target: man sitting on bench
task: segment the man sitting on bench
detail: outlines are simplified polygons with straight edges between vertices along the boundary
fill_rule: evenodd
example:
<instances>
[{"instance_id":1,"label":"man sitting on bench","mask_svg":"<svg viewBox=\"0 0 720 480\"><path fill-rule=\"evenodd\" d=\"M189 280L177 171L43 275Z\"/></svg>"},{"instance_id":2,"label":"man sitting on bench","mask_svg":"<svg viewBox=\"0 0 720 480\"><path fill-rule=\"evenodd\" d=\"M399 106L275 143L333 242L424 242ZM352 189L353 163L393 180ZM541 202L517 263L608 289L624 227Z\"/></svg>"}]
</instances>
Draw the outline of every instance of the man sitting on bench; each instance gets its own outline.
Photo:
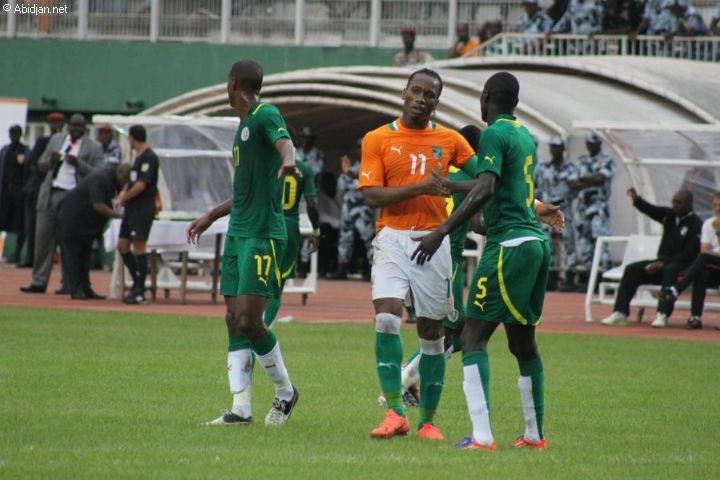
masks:
<instances>
[{"instance_id":1,"label":"man sitting on bench","mask_svg":"<svg viewBox=\"0 0 720 480\"><path fill-rule=\"evenodd\" d=\"M691 315L687 322L686 329L702 329L701 319L706 293L707 286L720 284L720 244L719 240L720 234L720 192L715 192L712 198L712 205L714 216L703 222L700 241L700 253L693 262L680 281L674 281L672 285L653 295L662 302L674 303L677 298L691 283L693 284L691 302Z\"/></svg>"},{"instance_id":2,"label":"man sitting on bench","mask_svg":"<svg viewBox=\"0 0 720 480\"><path fill-rule=\"evenodd\" d=\"M647 284L659 284L665 289L675 282L680 272L686 269L697 256L700 246L700 232L702 225L702 220L692 212L693 196L689 191L678 191L672 199L672 208L658 206L651 204L638 195L635 188L630 188L627 192L634 207L644 214L663 225L663 231L656 259L636 262L628 265L625 269L617 291L613 313L601 321L602 325L617 326L627 326L630 303L640 285ZM674 308L674 301L662 300L658 302L657 314L651 326L655 328L663 328L667 326L667 320Z\"/></svg>"}]
</instances>

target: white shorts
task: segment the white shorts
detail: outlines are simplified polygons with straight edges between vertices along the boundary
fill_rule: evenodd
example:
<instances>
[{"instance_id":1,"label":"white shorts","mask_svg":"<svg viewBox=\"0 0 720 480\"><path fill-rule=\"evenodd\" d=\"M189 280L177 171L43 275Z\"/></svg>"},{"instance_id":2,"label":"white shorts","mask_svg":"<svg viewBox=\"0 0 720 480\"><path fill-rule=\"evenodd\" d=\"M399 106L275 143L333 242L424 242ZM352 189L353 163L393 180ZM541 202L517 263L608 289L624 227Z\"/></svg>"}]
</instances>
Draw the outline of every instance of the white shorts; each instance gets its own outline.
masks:
<instances>
[{"instance_id":1,"label":"white shorts","mask_svg":"<svg viewBox=\"0 0 720 480\"><path fill-rule=\"evenodd\" d=\"M441 320L448 316L453 319L455 313L451 286L452 268L449 237L445 238L441 246L430 261L421 266L410 258L419 244L414 240L430 232L416 231L403 231L384 227L375 237L373 241L374 250L372 272L372 299L391 298L405 299L409 289L412 294L412 301L417 317Z\"/></svg>"}]
</instances>

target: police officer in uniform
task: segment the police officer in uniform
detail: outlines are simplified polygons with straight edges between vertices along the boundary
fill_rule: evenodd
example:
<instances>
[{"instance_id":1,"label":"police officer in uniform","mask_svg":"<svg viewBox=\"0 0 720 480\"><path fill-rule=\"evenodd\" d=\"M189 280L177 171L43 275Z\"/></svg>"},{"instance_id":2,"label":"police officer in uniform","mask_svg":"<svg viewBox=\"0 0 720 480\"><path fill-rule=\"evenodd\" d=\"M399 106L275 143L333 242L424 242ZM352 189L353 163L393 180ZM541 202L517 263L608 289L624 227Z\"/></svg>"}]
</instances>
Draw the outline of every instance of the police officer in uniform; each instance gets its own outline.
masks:
<instances>
[{"instance_id":1,"label":"police officer in uniform","mask_svg":"<svg viewBox=\"0 0 720 480\"><path fill-rule=\"evenodd\" d=\"M579 177L576 165L568 161L565 157L565 140L560 136L555 136L549 141L551 160L547 162L538 162L535 171L535 197L545 203L560 206L565 215L565 228L559 232L555 232L549 225L543 223L541 226L550 240L551 251L552 251L548 284L548 290L552 291L558 288L560 250L561 243L564 249L565 282L559 286L559 291L575 291L575 271L577 262L574 223L572 203L577 193L570 186L569 182L577 181Z\"/></svg>"},{"instance_id":2,"label":"police officer in uniform","mask_svg":"<svg viewBox=\"0 0 720 480\"><path fill-rule=\"evenodd\" d=\"M589 0L571 0L563 16L555 23L550 31L545 34L548 41L554 33L569 33L575 35L592 35L602 33L602 24L603 10L600 2ZM569 40L567 44L568 53L583 53L578 51L575 41ZM590 46L590 42L586 42L586 51ZM564 49L565 45L560 45L562 51ZM587 50L585 53L591 53Z\"/></svg>"},{"instance_id":3,"label":"police officer in uniform","mask_svg":"<svg viewBox=\"0 0 720 480\"><path fill-rule=\"evenodd\" d=\"M360 165L359 161L354 162L347 156L343 156L341 160L342 164L342 170L337 183L337 195L342 203L338 249L338 271L328 276L329 279L343 280L347 278L348 268L352 262L356 235L364 244L366 253L367 265L364 277L366 281L370 281L370 265L372 265L373 251L372 243L375 231L375 214L373 209L366 205L362 193L357 190ZM361 137L357 141L357 148L359 153L362 141Z\"/></svg>"},{"instance_id":4,"label":"police officer in uniform","mask_svg":"<svg viewBox=\"0 0 720 480\"><path fill-rule=\"evenodd\" d=\"M611 235L611 230L608 200L610 199L612 178L618 168L611 156L602 150L600 137L596 132L588 131L585 137L586 147L589 153L578 158L577 163L579 177L577 181L569 181L570 187L578 191L576 227L579 253L588 274L591 268L596 239L600 236ZM606 243L601 252L600 266L602 272L609 270L611 266L611 259L609 247Z\"/></svg>"}]
</instances>

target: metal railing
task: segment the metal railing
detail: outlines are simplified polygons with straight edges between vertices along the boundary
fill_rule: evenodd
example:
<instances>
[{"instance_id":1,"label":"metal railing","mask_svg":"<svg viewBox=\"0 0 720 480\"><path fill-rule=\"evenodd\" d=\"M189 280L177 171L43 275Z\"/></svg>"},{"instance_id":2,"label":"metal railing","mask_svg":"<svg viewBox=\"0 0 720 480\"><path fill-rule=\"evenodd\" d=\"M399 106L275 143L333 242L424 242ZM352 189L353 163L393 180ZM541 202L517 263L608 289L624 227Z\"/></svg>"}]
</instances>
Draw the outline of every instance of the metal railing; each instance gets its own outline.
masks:
<instances>
[{"instance_id":1,"label":"metal railing","mask_svg":"<svg viewBox=\"0 0 720 480\"><path fill-rule=\"evenodd\" d=\"M3 0L11 9L0 14L0 29L7 37L66 38L85 40L101 39L200 42L231 44L351 46L401 46L401 28L411 26L417 30L416 46L420 48L448 48L455 42L455 26L460 22L470 23L472 36L488 21L501 21L504 32L514 32L523 13L522 0L189 0ZM556 36L552 42L540 42L535 38L512 33L504 33L486 45L484 53L551 55L570 54L654 54L709 59L717 52L715 37L709 37L695 44L688 44L686 40L672 42L688 46L688 51L665 45L664 39L646 39L634 50L625 37L619 36L574 37ZM693 3L709 16L709 8L717 0L697 0ZM541 0L546 7L551 0Z\"/></svg>"},{"instance_id":2,"label":"metal railing","mask_svg":"<svg viewBox=\"0 0 720 480\"><path fill-rule=\"evenodd\" d=\"M467 53L465 57L484 56L563 56L567 55L624 56L649 56L679 58L712 62L720 62L720 37L675 37L667 42L663 36L639 36L631 41L627 35L597 35L590 37L583 35L556 34L548 38L543 35L531 34L501 33L479 46L476 50Z\"/></svg>"},{"instance_id":3,"label":"metal railing","mask_svg":"<svg viewBox=\"0 0 720 480\"><path fill-rule=\"evenodd\" d=\"M247 44L401 46L400 30L407 26L416 27L418 34L418 46L425 48L448 48L454 40L456 22L465 22L479 27L487 20L501 20L506 29L514 29L522 10L522 0L236 0L4 0L12 9L0 15L0 28L9 37L178 41ZM65 7L62 13L53 12L37 14L37 8L50 8ZM34 4L36 11L26 10Z\"/></svg>"},{"instance_id":4,"label":"metal railing","mask_svg":"<svg viewBox=\"0 0 720 480\"><path fill-rule=\"evenodd\" d=\"M720 62L720 37L676 37L669 41L660 36L639 36L631 41L627 35L595 35L591 37L584 35L555 35L547 39L544 35L513 33L501 33L484 43L474 51L466 53L466 57L499 55L504 56L536 56L554 57L568 55L600 55L647 56L680 58L710 62Z\"/></svg>"}]
</instances>

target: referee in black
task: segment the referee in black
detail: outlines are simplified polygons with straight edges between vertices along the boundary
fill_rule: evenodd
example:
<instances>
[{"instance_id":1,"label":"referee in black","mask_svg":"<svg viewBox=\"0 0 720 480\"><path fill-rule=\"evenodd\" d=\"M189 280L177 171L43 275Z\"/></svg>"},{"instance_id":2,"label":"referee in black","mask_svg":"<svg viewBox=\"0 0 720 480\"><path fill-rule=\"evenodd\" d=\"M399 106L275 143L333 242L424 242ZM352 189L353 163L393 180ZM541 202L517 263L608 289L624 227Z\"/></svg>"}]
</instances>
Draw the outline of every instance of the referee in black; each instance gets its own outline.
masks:
<instances>
[{"instance_id":1,"label":"referee in black","mask_svg":"<svg viewBox=\"0 0 720 480\"><path fill-rule=\"evenodd\" d=\"M124 216L120 229L119 238L117 248L133 279L133 286L130 292L122 301L127 304L142 304L146 302L145 295L145 285L148 269L147 243L156 211L156 199L159 170L159 161L157 156L147 144L147 131L142 125L132 125L129 130L129 142L132 150L136 151L136 157L131 169L129 181L118 197L118 204L124 207Z\"/></svg>"}]
</instances>

